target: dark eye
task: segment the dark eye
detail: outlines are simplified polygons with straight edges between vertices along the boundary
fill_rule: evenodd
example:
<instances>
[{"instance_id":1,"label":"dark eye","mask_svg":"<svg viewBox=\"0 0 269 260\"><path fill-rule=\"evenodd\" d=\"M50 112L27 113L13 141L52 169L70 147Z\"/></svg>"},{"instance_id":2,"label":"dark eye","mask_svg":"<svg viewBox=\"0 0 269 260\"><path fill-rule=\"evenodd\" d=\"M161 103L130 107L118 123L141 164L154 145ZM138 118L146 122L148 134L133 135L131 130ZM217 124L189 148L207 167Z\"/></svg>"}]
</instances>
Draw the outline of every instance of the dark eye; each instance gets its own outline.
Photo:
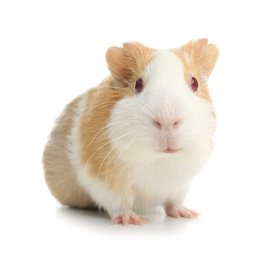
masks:
<instances>
[{"instance_id":1,"label":"dark eye","mask_svg":"<svg viewBox=\"0 0 269 260\"><path fill-rule=\"evenodd\" d=\"M191 86L194 92L196 92L198 89L199 85L197 79L194 77L192 77L191 82Z\"/></svg>"},{"instance_id":2,"label":"dark eye","mask_svg":"<svg viewBox=\"0 0 269 260\"><path fill-rule=\"evenodd\" d=\"M143 89L143 81L141 77L136 81L135 85L135 89L137 93L140 93Z\"/></svg>"}]
</instances>

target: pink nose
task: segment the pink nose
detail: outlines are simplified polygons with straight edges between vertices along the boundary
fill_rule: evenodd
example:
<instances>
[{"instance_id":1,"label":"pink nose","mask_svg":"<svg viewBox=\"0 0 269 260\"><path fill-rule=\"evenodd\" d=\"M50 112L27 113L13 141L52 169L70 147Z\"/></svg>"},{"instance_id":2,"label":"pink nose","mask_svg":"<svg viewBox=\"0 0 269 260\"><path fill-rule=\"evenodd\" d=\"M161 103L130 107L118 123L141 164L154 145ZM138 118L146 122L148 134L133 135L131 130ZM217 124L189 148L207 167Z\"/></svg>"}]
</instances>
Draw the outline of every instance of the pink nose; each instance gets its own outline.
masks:
<instances>
[{"instance_id":1,"label":"pink nose","mask_svg":"<svg viewBox=\"0 0 269 260\"><path fill-rule=\"evenodd\" d=\"M154 119L154 124L158 129L163 130L172 130L177 129L180 125L181 122L180 119L174 119L166 118L168 119L159 120L161 119L155 120Z\"/></svg>"}]
</instances>

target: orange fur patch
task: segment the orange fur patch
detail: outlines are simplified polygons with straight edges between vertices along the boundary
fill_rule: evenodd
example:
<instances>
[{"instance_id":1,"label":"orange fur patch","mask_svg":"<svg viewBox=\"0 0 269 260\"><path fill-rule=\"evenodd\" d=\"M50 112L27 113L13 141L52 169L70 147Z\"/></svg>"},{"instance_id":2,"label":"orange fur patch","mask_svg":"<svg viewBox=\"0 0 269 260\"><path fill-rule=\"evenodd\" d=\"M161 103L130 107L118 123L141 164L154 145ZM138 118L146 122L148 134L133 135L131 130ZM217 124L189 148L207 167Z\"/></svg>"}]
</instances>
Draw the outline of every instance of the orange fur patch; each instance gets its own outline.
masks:
<instances>
[{"instance_id":1,"label":"orange fur patch","mask_svg":"<svg viewBox=\"0 0 269 260\"><path fill-rule=\"evenodd\" d=\"M62 115L58 118L57 123L51 134L43 155L43 163L45 174L45 179L48 186L51 192L63 205L67 205L72 207L87 208L93 208L97 206L95 204L86 193L77 183L76 176L66 152L66 146L68 135L69 135L74 122L73 120L75 112L74 112L77 107L80 98L77 98L68 105L66 107Z\"/></svg>"},{"instance_id":2,"label":"orange fur patch","mask_svg":"<svg viewBox=\"0 0 269 260\"><path fill-rule=\"evenodd\" d=\"M95 177L106 181L118 191L129 189L127 185L126 175L119 174L123 167L119 162L115 153L112 149L106 126L107 126L110 113L118 101L127 96L134 95L134 84L144 71L147 65L154 58L154 50L146 47L137 42L131 43L124 43L122 48L113 47L109 48L106 54L106 60L112 76L100 84L97 88L89 90L87 96L87 107L81 119L80 129L82 150L82 160L84 165L89 165L91 170L91 174Z\"/></svg>"},{"instance_id":3,"label":"orange fur patch","mask_svg":"<svg viewBox=\"0 0 269 260\"><path fill-rule=\"evenodd\" d=\"M123 87L129 84L134 85L135 81L141 76L145 69L148 63L154 58L156 50L146 47L138 42L133 42L129 43L124 43L122 48L114 47L110 47L107 52L106 55L107 64L113 78L119 82Z\"/></svg>"},{"instance_id":4,"label":"orange fur patch","mask_svg":"<svg viewBox=\"0 0 269 260\"><path fill-rule=\"evenodd\" d=\"M209 90L207 86L207 81L213 69L218 58L219 51L216 46L212 44L208 44L208 39L200 39L198 40L194 40L189 42L178 49L172 49L171 51L178 55L181 59L184 64L185 71L184 75L186 83L190 86L191 78L193 76L198 80L199 84L199 91L197 95L202 98L212 103L212 100L210 96Z\"/></svg>"},{"instance_id":5,"label":"orange fur patch","mask_svg":"<svg viewBox=\"0 0 269 260\"><path fill-rule=\"evenodd\" d=\"M129 90L124 88L120 92L118 89L114 89L114 81L109 78L102 83L97 88L89 90L87 94L87 107L81 118L80 125L80 130L82 161L84 166L90 170L84 173L92 175L91 176L104 181L116 191L121 192L127 189L127 181L124 175L119 174L120 169L124 168L120 164L115 153L112 149L111 143L107 133L107 129L108 119L113 108L116 105L117 101L128 95L133 94Z\"/></svg>"}]
</instances>

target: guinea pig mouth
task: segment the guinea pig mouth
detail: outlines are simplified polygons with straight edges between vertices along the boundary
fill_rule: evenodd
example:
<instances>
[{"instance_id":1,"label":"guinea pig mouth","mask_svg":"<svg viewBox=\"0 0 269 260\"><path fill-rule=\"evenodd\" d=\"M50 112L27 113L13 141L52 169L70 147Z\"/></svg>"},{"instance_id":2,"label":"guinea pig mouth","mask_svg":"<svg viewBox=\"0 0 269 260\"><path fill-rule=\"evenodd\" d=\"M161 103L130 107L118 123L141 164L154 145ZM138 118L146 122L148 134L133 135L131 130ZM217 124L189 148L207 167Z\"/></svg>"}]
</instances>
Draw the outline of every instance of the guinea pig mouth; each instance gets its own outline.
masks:
<instances>
[{"instance_id":1,"label":"guinea pig mouth","mask_svg":"<svg viewBox=\"0 0 269 260\"><path fill-rule=\"evenodd\" d=\"M166 150L162 150L160 151L166 153L170 154L175 153L183 149L172 149L168 147Z\"/></svg>"}]
</instances>

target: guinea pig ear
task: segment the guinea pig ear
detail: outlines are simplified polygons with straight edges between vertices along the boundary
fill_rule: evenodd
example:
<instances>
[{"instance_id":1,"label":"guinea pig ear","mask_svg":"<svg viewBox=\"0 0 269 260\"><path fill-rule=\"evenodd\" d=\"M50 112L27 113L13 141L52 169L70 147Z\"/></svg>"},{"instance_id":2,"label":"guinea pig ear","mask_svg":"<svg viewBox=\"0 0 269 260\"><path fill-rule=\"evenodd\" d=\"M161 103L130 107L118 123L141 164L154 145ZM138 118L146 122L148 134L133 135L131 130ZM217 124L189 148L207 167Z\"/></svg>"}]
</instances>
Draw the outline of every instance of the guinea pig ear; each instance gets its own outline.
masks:
<instances>
[{"instance_id":1,"label":"guinea pig ear","mask_svg":"<svg viewBox=\"0 0 269 260\"><path fill-rule=\"evenodd\" d=\"M119 81L128 81L133 79L135 80L140 77L141 73L144 71L146 66L153 56L153 50L137 42L132 42L128 43L124 43L122 48L114 47L109 48L106 54L106 61L109 69L113 78Z\"/></svg>"},{"instance_id":2,"label":"guinea pig ear","mask_svg":"<svg viewBox=\"0 0 269 260\"><path fill-rule=\"evenodd\" d=\"M106 60L107 64L112 76L115 78L123 77L124 79L126 72L126 70L124 64L124 53L123 48L114 47L110 47L107 51L106 56Z\"/></svg>"},{"instance_id":3,"label":"guinea pig ear","mask_svg":"<svg viewBox=\"0 0 269 260\"><path fill-rule=\"evenodd\" d=\"M184 56L186 61L189 65L191 71L195 71L196 73L200 73L208 78L209 78L210 75L215 65L218 58L219 52L217 47L213 44L208 44L208 39L204 38L206 39L202 39L194 40L186 44L180 48L180 51L183 52L183 58Z\"/></svg>"}]
</instances>

